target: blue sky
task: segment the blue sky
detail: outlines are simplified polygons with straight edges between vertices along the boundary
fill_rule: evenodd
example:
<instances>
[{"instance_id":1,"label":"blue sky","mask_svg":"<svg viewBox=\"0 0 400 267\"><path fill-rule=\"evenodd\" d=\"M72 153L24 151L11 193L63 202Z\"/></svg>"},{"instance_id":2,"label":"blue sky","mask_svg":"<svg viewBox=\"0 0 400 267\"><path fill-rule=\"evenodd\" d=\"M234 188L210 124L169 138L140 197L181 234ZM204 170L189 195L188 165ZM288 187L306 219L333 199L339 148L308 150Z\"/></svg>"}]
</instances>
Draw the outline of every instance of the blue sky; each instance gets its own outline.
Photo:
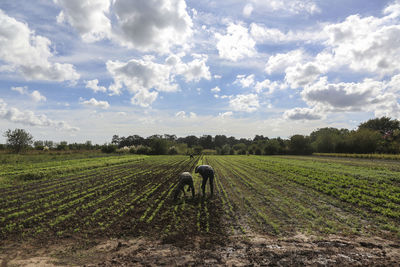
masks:
<instances>
[{"instance_id":1,"label":"blue sky","mask_svg":"<svg viewBox=\"0 0 400 267\"><path fill-rule=\"evenodd\" d=\"M95 143L109 142L114 134L125 136L130 135L175 134L179 136L212 134L251 138L258 134L270 137L289 137L294 134L308 134L317 128L332 127L354 129L362 122L375 117L387 116L400 119L399 95L400 91L400 1L322 0L221 1L149 0L41 0L35 1L1 0L0 5L0 130L23 128L31 132L36 140L79 142L91 140ZM2 135L0 142L6 142Z\"/></svg>"}]
</instances>

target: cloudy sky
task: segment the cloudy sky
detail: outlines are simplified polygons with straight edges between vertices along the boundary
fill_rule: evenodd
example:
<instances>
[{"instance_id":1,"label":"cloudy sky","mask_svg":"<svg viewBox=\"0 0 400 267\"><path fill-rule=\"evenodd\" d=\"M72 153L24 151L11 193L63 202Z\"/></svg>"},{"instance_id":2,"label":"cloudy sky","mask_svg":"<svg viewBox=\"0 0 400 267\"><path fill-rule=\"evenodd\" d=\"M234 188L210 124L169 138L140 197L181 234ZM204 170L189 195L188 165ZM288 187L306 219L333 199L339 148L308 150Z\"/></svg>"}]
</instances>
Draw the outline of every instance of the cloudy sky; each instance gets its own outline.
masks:
<instances>
[{"instance_id":1,"label":"cloudy sky","mask_svg":"<svg viewBox=\"0 0 400 267\"><path fill-rule=\"evenodd\" d=\"M400 1L378 0L224 0L38 0L34 1L0 0L0 130L23 128L31 132L36 140L83 142L87 140L102 144L116 134L124 136L138 134L145 137L154 134L175 134L179 136L211 134L221 134L252 138L256 134L272 137L289 137L294 134L308 134L317 128L332 127L354 129L359 123L375 117L387 116L400 119ZM0 143L6 139L1 135Z\"/></svg>"}]
</instances>

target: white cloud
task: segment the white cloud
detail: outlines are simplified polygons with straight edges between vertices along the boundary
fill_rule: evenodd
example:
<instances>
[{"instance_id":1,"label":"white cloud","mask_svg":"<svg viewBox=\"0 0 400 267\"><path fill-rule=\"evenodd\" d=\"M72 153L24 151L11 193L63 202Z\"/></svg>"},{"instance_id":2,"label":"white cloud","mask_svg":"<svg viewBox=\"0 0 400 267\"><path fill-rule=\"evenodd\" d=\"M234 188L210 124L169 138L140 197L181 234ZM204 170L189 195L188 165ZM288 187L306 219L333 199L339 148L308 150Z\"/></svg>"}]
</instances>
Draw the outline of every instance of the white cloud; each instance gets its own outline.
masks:
<instances>
[{"instance_id":1,"label":"white cloud","mask_svg":"<svg viewBox=\"0 0 400 267\"><path fill-rule=\"evenodd\" d=\"M45 101L47 100L45 96L41 95L39 91L35 90L30 94L30 97L36 102Z\"/></svg>"},{"instance_id":2,"label":"white cloud","mask_svg":"<svg viewBox=\"0 0 400 267\"><path fill-rule=\"evenodd\" d=\"M283 84L278 83L280 82L275 81L273 82L268 79L265 79L265 80L261 82L257 82L254 87L257 93L260 93L265 90L263 89L268 89L268 92L265 93L271 94L277 89L279 89L286 86Z\"/></svg>"},{"instance_id":3,"label":"white cloud","mask_svg":"<svg viewBox=\"0 0 400 267\"><path fill-rule=\"evenodd\" d=\"M229 112L219 113L218 117L221 117L223 119L227 118L232 117L233 113L232 111L227 111Z\"/></svg>"},{"instance_id":4,"label":"white cloud","mask_svg":"<svg viewBox=\"0 0 400 267\"><path fill-rule=\"evenodd\" d=\"M308 0L271 0L267 1L259 0L252 0L252 1L256 6L256 8L261 7L267 8L270 12L279 11L281 11L295 14L306 13L313 14L318 13L321 11L320 9L315 2L316 1Z\"/></svg>"},{"instance_id":5,"label":"white cloud","mask_svg":"<svg viewBox=\"0 0 400 267\"><path fill-rule=\"evenodd\" d=\"M247 57L253 57L256 53L255 46L256 42L252 38L249 33L247 28L239 24L230 23L226 30L226 36L216 32L215 36L218 41L217 43L217 47L220 57L228 60L235 61Z\"/></svg>"},{"instance_id":6,"label":"white cloud","mask_svg":"<svg viewBox=\"0 0 400 267\"><path fill-rule=\"evenodd\" d=\"M159 92L152 91L152 92L145 90L144 90L137 92L131 99L131 103L135 105L139 105L143 107L148 107L157 99L158 93Z\"/></svg>"},{"instance_id":7,"label":"white cloud","mask_svg":"<svg viewBox=\"0 0 400 267\"><path fill-rule=\"evenodd\" d=\"M212 87L211 92L213 92L217 93L221 91L221 89L217 86L213 88Z\"/></svg>"},{"instance_id":8,"label":"white cloud","mask_svg":"<svg viewBox=\"0 0 400 267\"><path fill-rule=\"evenodd\" d=\"M45 96L41 95L41 94L39 91L35 90L31 93L28 92L28 87L26 86L22 87L12 87L11 89L14 91L16 91L23 95L27 95L31 97L32 100L36 102L45 101L47 100Z\"/></svg>"},{"instance_id":9,"label":"white cloud","mask_svg":"<svg viewBox=\"0 0 400 267\"><path fill-rule=\"evenodd\" d=\"M67 0L55 0L64 9L56 19L60 22L65 20L78 31L84 41L90 42L108 38L117 42L122 45L145 52L152 51L163 53L168 53L175 46L187 46L187 42L193 33L193 23L191 18L187 12L185 0L154 0L142 1L120 0L97 0L85 1L75 0L71 1Z\"/></svg>"},{"instance_id":10,"label":"white cloud","mask_svg":"<svg viewBox=\"0 0 400 267\"><path fill-rule=\"evenodd\" d=\"M28 90L27 92L28 87L26 86L22 87L12 87L11 89L14 91L18 92L23 95L24 94L28 94Z\"/></svg>"},{"instance_id":11,"label":"white cloud","mask_svg":"<svg viewBox=\"0 0 400 267\"><path fill-rule=\"evenodd\" d=\"M86 106L102 108L103 109L108 109L110 105L109 104L107 101L99 101L94 98L89 99L91 100L84 100L80 103Z\"/></svg>"},{"instance_id":12,"label":"white cloud","mask_svg":"<svg viewBox=\"0 0 400 267\"><path fill-rule=\"evenodd\" d=\"M255 76L256 75L252 74L247 76L243 75L237 75L236 79L234 83L235 84L240 84L243 88L247 88L253 85L254 84L254 80Z\"/></svg>"},{"instance_id":13,"label":"white cloud","mask_svg":"<svg viewBox=\"0 0 400 267\"><path fill-rule=\"evenodd\" d=\"M173 72L177 74L182 75L185 77L186 82L190 82L193 81L197 82L202 79L211 80L211 74L209 68L206 64L208 57L207 55L199 54L193 54L194 59L187 63L182 62L181 58L177 55L173 55L169 56L166 60L166 64L167 64L173 67Z\"/></svg>"},{"instance_id":14,"label":"white cloud","mask_svg":"<svg viewBox=\"0 0 400 267\"><path fill-rule=\"evenodd\" d=\"M302 64L299 63L294 66L293 66L286 68L286 72L285 81L289 84L291 88L295 89L296 88L303 87L315 81L322 72L321 71L316 64L312 63L313 62L309 62L305 64Z\"/></svg>"},{"instance_id":15,"label":"white cloud","mask_svg":"<svg viewBox=\"0 0 400 267\"><path fill-rule=\"evenodd\" d=\"M307 43L312 43L324 41L328 38L327 34L322 30L320 25L316 25L312 29L300 31L289 31L285 33L278 29L266 27L265 25L254 23L250 24L250 31L251 35L257 43L284 43L301 41Z\"/></svg>"},{"instance_id":16,"label":"white cloud","mask_svg":"<svg viewBox=\"0 0 400 267\"><path fill-rule=\"evenodd\" d=\"M110 0L92 0L88 1L74 0L54 0L56 4L60 5L63 9L57 17L57 22L61 23L65 21L69 23L73 27L74 27L81 36L84 41L89 42L97 41L111 36L111 23L107 15L109 11L110 4Z\"/></svg>"},{"instance_id":17,"label":"white cloud","mask_svg":"<svg viewBox=\"0 0 400 267\"><path fill-rule=\"evenodd\" d=\"M75 71L74 66L70 64L54 63L52 59L53 54L50 48L51 44L51 41L45 37L39 35L35 35L34 31L30 30L26 24L6 15L1 9L0 12L0 60L7 65L9 71L19 71L25 79L32 80L66 81L67 80L74 82L79 79L80 75Z\"/></svg>"},{"instance_id":18,"label":"white cloud","mask_svg":"<svg viewBox=\"0 0 400 267\"><path fill-rule=\"evenodd\" d=\"M347 66L354 71L376 73L383 75L389 75L399 71L400 67L399 61L397 60L400 55L400 48L399 44L400 26L397 20L392 20L391 14L383 18L369 17L362 18L358 15L349 16L343 23L328 25L323 29L329 35L329 39L324 43L330 48L320 54L321 60L330 63L329 67L333 68L337 68L341 66Z\"/></svg>"},{"instance_id":19,"label":"white cloud","mask_svg":"<svg viewBox=\"0 0 400 267\"><path fill-rule=\"evenodd\" d=\"M303 63L308 57L302 49L298 49L285 53L279 53L275 55L269 57L265 69L266 73L270 74L279 72L283 72L285 69L298 63Z\"/></svg>"},{"instance_id":20,"label":"white cloud","mask_svg":"<svg viewBox=\"0 0 400 267\"><path fill-rule=\"evenodd\" d=\"M19 109L11 107L11 108L7 107L7 103L5 103L3 99L0 99L0 118L4 119L11 122L26 125L44 127L53 127L59 129L70 131L79 131L79 128L70 126L69 124L63 121L56 121L48 119L46 115L37 115L32 111L27 110L21 111Z\"/></svg>"},{"instance_id":21,"label":"white cloud","mask_svg":"<svg viewBox=\"0 0 400 267\"><path fill-rule=\"evenodd\" d=\"M293 108L295 109L288 110L284 112L283 117L284 119L295 120L318 120L323 118L323 115L319 114L318 113L315 109L305 108Z\"/></svg>"},{"instance_id":22,"label":"white cloud","mask_svg":"<svg viewBox=\"0 0 400 267\"><path fill-rule=\"evenodd\" d=\"M245 95L241 94L243 95L236 95L235 97L231 98L229 102L229 106L235 111L253 112L257 110L259 108L259 104L258 97L256 94L249 94Z\"/></svg>"},{"instance_id":23,"label":"white cloud","mask_svg":"<svg viewBox=\"0 0 400 267\"><path fill-rule=\"evenodd\" d=\"M106 62L107 69L114 79L114 83L108 89L114 94L120 94L121 90L124 86L132 93L137 93L143 91L147 91L151 89L154 89L158 91L170 92L177 91L178 85L174 82L173 78L170 74L171 70L171 66L155 63L153 62L151 57L144 57L144 59L133 59L127 62L113 61L110 60Z\"/></svg>"},{"instance_id":24,"label":"white cloud","mask_svg":"<svg viewBox=\"0 0 400 267\"><path fill-rule=\"evenodd\" d=\"M377 103L378 99L377 98L383 91L384 83L369 79L365 79L362 83L328 83L327 77L322 77L319 81L311 85L305 87L305 88L301 94L304 100L310 105L315 105L320 104L331 109L350 110L360 110Z\"/></svg>"},{"instance_id":25,"label":"white cloud","mask_svg":"<svg viewBox=\"0 0 400 267\"><path fill-rule=\"evenodd\" d=\"M245 5L243 9L243 14L245 17L249 17L252 13L254 8L252 4L249 3Z\"/></svg>"},{"instance_id":26,"label":"white cloud","mask_svg":"<svg viewBox=\"0 0 400 267\"><path fill-rule=\"evenodd\" d=\"M85 82L86 84L85 88L89 88L93 90L95 93L100 92L106 92L107 90L108 89L103 86L98 86L98 82L100 82L96 79L88 81Z\"/></svg>"},{"instance_id":27,"label":"white cloud","mask_svg":"<svg viewBox=\"0 0 400 267\"><path fill-rule=\"evenodd\" d=\"M131 99L131 103L147 107L156 100L159 92L174 92L178 90L178 85L175 80L175 75L182 75L187 82L203 79L211 80L211 76L209 68L206 64L207 56L203 55L193 54L194 60L184 63L181 59L181 55L171 55L167 57L164 64L153 62L155 58L151 56L144 56L143 59L132 59L127 62L113 61L109 60L106 64L107 69L111 75L114 81L107 89L113 94L121 94L121 90L125 88L135 96ZM149 90L156 90L151 92Z\"/></svg>"},{"instance_id":28,"label":"white cloud","mask_svg":"<svg viewBox=\"0 0 400 267\"><path fill-rule=\"evenodd\" d=\"M192 112L188 113L190 114L188 116L185 111L180 111L176 113L175 116L176 117L181 119L185 119L190 118L188 119L193 119L197 117L196 113Z\"/></svg>"},{"instance_id":29,"label":"white cloud","mask_svg":"<svg viewBox=\"0 0 400 267\"><path fill-rule=\"evenodd\" d=\"M117 115L120 116L124 116L124 117L128 115L126 112L117 112Z\"/></svg>"}]
</instances>

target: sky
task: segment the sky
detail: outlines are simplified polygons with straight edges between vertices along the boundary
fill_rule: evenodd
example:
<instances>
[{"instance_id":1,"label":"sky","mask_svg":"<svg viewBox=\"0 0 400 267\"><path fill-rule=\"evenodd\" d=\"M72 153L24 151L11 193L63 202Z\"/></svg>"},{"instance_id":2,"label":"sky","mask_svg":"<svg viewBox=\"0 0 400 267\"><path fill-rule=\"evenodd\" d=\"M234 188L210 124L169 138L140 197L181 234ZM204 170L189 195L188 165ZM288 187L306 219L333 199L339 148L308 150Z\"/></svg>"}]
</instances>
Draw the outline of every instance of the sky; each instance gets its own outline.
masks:
<instances>
[{"instance_id":1,"label":"sky","mask_svg":"<svg viewBox=\"0 0 400 267\"><path fill-rule=\"evenodd\" d=\"M105 143L110 142L113 135L125 136L137 134L145 137L155 134L175 134L179 137L189 135L222 134L239 138L252 138L256 135L287 138L295 134L307 135L318 128L329 127L356 129L359 124L373 118L385 116L400 120L400 1L386 0L247 0L202 0L38 0L34 1L0 0L0 132L21 127L31 133L35 140ZM0 143L5 143L5 137L1 134Z\"/></svg>"}]
</instances>

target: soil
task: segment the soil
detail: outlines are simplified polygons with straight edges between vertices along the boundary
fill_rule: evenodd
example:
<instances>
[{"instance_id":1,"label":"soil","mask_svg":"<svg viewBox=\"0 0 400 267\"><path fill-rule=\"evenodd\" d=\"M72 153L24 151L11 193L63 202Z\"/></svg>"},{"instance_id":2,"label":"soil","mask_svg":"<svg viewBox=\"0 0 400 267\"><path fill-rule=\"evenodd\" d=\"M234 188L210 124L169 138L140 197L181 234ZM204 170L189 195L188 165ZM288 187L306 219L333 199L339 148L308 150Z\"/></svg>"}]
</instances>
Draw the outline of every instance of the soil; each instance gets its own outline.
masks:
<instances>
[{"instance_id":1,"label":"soil","mask_svg":"<svg viewBox=\"0 0 400 267\"><path fill-rule=\"evenodd\" d=\"M347 237L334 236L324 237L306 236L301 234L291 237L280 238L247 234L248 235L232 236L225 240L224 244L216 245L211 236L197 236L186 240L177 246L176 239L153 240L144 238L98 240L92 241L61 239L57 244L41 246L37 244L29 243L2 245L0 255L0 266L85 266L89 267L102 266L300 266L304 265L309 266L397 266L400 261L400 245L394 242L376 238L355 237L351 239Z\"/></svg>"}]
</instances>

